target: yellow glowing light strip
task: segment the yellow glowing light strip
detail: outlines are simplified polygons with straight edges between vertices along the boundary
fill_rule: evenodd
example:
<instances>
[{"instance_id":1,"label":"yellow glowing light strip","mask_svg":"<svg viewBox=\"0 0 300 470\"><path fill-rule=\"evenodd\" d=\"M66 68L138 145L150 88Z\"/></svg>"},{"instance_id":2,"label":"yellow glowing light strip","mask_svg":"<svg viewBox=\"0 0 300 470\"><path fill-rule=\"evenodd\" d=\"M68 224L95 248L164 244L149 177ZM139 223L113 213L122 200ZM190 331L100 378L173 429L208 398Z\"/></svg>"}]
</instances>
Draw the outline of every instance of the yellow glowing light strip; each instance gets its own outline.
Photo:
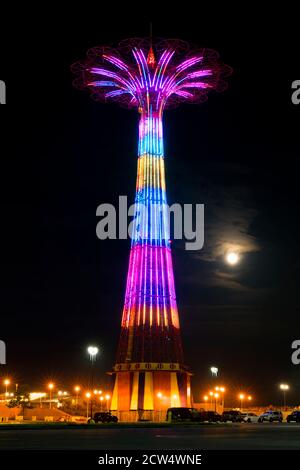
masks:
<instances>
[{"instance_id":1,"label":"yellow glowing light strip","mask_svg":"<svg viewBox=\"0 0 300 470\"><path fill-rule=\"evenodd\" d=\"M165 191L166 189L164 173L164 159L160 157L154 157L148 154L143 154L145 155L140 156L138 160L137 190L139 191L147 187L158 189ZM156 161L154 160L159 160L159 169ZM150 173L150 183L148 178Z\"/></svg>"}]
</instances>

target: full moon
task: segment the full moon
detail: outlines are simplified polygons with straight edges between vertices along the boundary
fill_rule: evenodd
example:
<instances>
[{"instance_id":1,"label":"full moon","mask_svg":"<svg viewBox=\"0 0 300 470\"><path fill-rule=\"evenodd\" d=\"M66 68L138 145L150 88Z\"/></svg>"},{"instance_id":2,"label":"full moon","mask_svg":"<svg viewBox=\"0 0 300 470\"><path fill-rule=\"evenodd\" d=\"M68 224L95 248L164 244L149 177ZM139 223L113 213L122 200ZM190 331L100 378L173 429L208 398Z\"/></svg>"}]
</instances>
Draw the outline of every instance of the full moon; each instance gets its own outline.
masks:
<instances>
[{"instance_id":1,"label":"full moon","mask_svg":"<svg viewBox=\"0 0 300 470\"><path fill-rule=\"evenodd\" d=\"M239 260L239 255L237 253L233 252L228 252L226 256L226 260L228 264L233 265L237 264Z\"/></svg>"}]
</instances>

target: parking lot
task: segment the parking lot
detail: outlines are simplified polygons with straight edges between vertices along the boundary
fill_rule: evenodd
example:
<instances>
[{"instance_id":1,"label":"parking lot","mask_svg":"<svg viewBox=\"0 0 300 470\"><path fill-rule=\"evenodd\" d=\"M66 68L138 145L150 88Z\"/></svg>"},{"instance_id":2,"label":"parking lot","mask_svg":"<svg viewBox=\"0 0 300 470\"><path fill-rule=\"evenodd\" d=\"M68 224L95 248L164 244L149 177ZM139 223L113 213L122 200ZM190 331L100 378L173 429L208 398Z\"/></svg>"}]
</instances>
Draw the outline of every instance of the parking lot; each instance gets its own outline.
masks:
<instances>
[{"instance_id":1,"label":"parking lot","mask_svg":"<svg viewBox=\"0 0 300 470\"><path fill-rule=\"evenodd\" d=\"M167 426L162 427L132 426L128 427L119 425L107 426L100 425L63 428L52 428L47 427L40 429L26 428L21 425L9 429L4 426L0 426L0 450L27 449L57 450L61 449L84 450L90 449L99 450L155 450L176 449L219 450L228 449L232 450L276 449L289 450L300 449L300 423L263 423L259 424L237 423L227 423L225 424L210 424Z\"/></svg>"}]
</instances>

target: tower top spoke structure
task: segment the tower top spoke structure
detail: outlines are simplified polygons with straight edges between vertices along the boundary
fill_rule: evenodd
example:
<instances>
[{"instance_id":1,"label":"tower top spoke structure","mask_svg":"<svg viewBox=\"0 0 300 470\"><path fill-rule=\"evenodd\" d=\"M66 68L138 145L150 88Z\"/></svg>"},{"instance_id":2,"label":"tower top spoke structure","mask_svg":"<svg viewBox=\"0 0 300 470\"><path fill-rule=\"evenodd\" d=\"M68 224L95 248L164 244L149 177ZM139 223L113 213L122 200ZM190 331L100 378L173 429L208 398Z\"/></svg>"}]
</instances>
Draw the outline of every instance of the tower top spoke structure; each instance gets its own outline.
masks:
<instances>
[{"instance_id":1,"label":"tower top spoke structure","mask_svg":"<svg viewBox=\"0 0 300 470\"><path fill-rule=\"evenodd\" d=\"M210 91L223 91L227 88L226 78L231 72L231 68L220 62L218 53L212 49L191 47L187 42L181 40L169 39L154 40L150 38L135 38L121 41L117 47L100 46L89 49L86 60L73 64L72 69L77 76L73 83L76 87L89 90L93 99L106 102L115 101L121 105L130 108L136 108L145 112L152 106L152 111L161 112L165 109L174 107L183 102L190 103L200 103L206 100Z\"/></svg>"}]
</instances>

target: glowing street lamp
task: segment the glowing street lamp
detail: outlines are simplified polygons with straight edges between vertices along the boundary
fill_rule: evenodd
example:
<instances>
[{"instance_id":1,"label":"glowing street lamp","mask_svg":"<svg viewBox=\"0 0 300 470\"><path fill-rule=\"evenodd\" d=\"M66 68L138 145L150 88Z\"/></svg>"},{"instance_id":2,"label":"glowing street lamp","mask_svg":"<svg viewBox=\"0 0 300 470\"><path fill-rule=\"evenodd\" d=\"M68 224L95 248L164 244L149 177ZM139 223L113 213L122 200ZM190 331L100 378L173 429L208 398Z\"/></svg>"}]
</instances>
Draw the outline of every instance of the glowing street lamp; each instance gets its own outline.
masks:
<instances>
[{"instance_id":1,"label":"glowing street lamp","mask_svg":"<svg viewBox=\"0 0 300 470\"><path fill-rule=\"evenodd\" d=\"M209 397L206 395L205 394L203 398L205 403L206 405L208 401L208 399ZM205 408L206 410L206 407Z\"/></svg>"},{"instance_id":2,"label":"glowing street lamp","mask_svg":"<svg viewBox=\"0 0 300 470\"><path fill-rule=\"evenodd\" d=\"M89 346L87 349L87 351L90 357L91 362L93 363L96 359L96 357L99 351L98 347L94 346Z\"/></svg>"},{"instance_id":3,"label":"glowing street lamp","mask_svg":"<svg viewBox=\"0 0 300 470\"><path fill-rule=\"evenodd\" d=\"M54 387L54 383L50 382L48 385L49 393L49 407L51 410L52 404L52 391Z\"/></svg>"},{"instance_id":4,"label":"glowing street lamp","mask_svg":"<svg viewBox=\"0 0 300 470\"><path fill-rule=\"evenodd\" d=\"M8 386L10 385L10 381L9 379L5 379L3 383L4 383L5 389L5 396L8 396Z\"/></svg>"},{"instance_id":5,"label":"glowing street lamp","mask_svg":"<svg viewBox=\"0 0 300 470\"><path fill-rule=\"evenodd\" d=\"M249 402L252 401L252 396L249 395L247 398Z\"/></svg>"},{"instance_id":6,"label":"glowing street lamp","mask_svg":"<svg viewBox=\"0 0 300 470\"><path fill-rule=\"evenodd\" d=\"M100 411L102 411L102 405L104 398L103 396L100 396L99 401L100 399Z\"/></svg>"},{"instance_id":7,"label":"glowing street lamp","mask_svg":"<svg viewBox=\"0 0 300 470\"><path fill-rule=\"evenodd\" d=\"M285 409L286 406L286 391L290 388L288 384L283 383L281 384L280 385L280 389L282 390L283 394L283 405Z\"/></svg>"},{"instance_id":8,"label":"glowing street lamp","mask_svg":"<svg viewBox=\"0 0 300 470\"><path fill-rule=\"evenodd\" d=\"M218 373L218 368L214 366L213 365L210 369L212 376L213 377L217 377Z\"/></svg>"},{"instance_id":9,"label":"glowing street lamp","mask_svg":"<svg viewBox=\"0 0 300 470\"><path fill-rule=\"evenodd\" d=\"M91 363L90 378L90 382L89 386L91 390L93 389L94 385L94 368L93 366L97 356L99 350L97 346L90 345L87 349ZM91 408L90 412L91 414L91 418L93 415L93 397L91 400Z\"/></svg>"},{"instance_id":10,"label":"glowing street lamp","mask_svg":"<svg viewBox=\"0 0 300 470\"><path fill-rule=\"evenodd\" d=\"M245 397L245 396L242 392L240 395L239 393L240 405L240 411L242 411L242 404Z\"/></svg>"}]
</instances>

